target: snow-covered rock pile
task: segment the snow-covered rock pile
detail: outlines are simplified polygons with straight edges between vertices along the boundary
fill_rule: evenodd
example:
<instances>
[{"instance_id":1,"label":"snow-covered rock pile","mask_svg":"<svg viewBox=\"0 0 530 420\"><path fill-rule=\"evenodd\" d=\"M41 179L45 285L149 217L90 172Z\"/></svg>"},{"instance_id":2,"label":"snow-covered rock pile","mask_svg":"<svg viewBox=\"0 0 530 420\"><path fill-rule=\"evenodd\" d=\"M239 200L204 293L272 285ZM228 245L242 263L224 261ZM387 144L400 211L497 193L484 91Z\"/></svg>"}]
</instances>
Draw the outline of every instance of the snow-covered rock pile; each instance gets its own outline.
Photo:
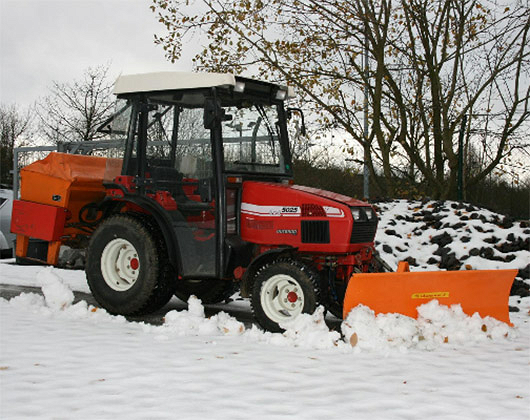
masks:
<instances>
[{"instance_id":1,"label":"snow-covered rock pile","mask_svg":"<svg viewBox=\"0 0 530 420\"><path fill-rule=\"evenodd\" d=\"M519 274L511 293L529 297L527 281L530 277L530 223L523 221L514 221L507 217L467 204L454 202L396 200L389 202L376 203L380 221L376 238L376 247L384 260L395 267L400 260L406 260L416 270L519 269Z\"/></svg>"}]
</instances>

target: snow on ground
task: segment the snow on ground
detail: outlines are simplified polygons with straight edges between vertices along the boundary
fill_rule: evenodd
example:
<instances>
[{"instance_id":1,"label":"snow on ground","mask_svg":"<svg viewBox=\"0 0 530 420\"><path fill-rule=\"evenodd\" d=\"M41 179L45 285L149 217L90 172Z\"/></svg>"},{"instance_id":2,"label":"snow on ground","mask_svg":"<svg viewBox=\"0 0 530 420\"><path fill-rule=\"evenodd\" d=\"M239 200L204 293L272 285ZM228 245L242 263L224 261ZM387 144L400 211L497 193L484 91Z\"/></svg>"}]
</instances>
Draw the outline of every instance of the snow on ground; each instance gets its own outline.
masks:
<instances>
[{"instance_id":1,"label":"snow on ground","mask_svg":"<svg viewBox=\"0 0 530 420\"><path fill-rule=\"evenodd\" d=\"M492 319L466 316L457 307L447 308L432 302L420 308L417 320L395 314L375 315L366 307L356 307L342 324L341 332L328 330L321 309L288 325L284 334L264 333L255 326L248 328L224 311L207 319L199 299L191 298L187 310L168 312L161 326L128 321L120 316L113 316L82 301L74 304L71 290L88 292L83 272L39 267L16 266L0 262L0 282L41 287L44 296L26 293L10 300L0 299L0 419L173 419L246 419L250 418L283 419L415 419L419 418L460 419L529 419L530 412L530 298L510 297L510 304L520 309L510 314L513 328ZM399 202L393 206L385 202L379 233L389 229L402 236L400 241L390 242L391 252L381 251L384 257L415 258L420 268L439 269L434 262L428 263L436 246L422 245L443 231L425 229L418 235L413 234L416 224L387 224L399 214L411 218L410 202ZM530 251L518 250L509 263L482 258L474 268L488 268L491 260L505 268L524 268L530 259ZM511 233L528 238L521 226L491 228L482 222L502 242ZM459 261L466 255L456 254L466 227L448 229L455 241L446 245ZM472 229L468 246L484 248L483 238ZM408 255L398 254L404 237L408 240ZM391 233L377 234L380 242L396 235ZM503 252L492 256L507 258Z\"/></svg>"}]
</instances>

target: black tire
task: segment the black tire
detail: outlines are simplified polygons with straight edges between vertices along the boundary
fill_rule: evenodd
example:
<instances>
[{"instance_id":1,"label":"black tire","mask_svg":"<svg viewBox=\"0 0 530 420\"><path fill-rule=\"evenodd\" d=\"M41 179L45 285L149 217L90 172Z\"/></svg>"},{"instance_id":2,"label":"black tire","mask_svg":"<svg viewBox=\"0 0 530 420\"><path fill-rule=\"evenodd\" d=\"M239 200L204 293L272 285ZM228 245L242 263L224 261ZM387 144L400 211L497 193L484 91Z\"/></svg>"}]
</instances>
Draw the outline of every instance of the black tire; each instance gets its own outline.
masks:
<instances>
[{"instance_id":1,"label":"black tire","mask_svg":"<svg viewBox=\"0 0 530 420\"><path fill-rule=\"evenodd\" d=\"M168 302L174 292L173 269L168 263L167 254L152 225L144 220L126 215L115 215L102 222L92 236L88 248L86 266L85 270L89 287L96 301L104 308L111 313L125 315L138 315L152 312L158 310ZM129 271L128 275L122 276L125 258L120 250L120 243L124 244L121 248L125 248L125 252L134 252L134 258L138 266L136 271ZM113 256L109 250L118 249L115 262L109 255ZM134 270L132 260L128 270ZM121 272L118 266L122 267ZM123 280L128 277L128 281Z\"/></svg>"},{"instance_id":2,"label":"black tire","mask_svg":"<svg viewBox=\"0 0 530 420\"><path fill-rule=\"evenodd\" d=\"M289 258L281 258L264 265L259 269L254 278L251 294L251 302L252 310L257 321L264 329L273 332L281 332L285 330L278 325L284 321L293 319L301 313L307 313L312 314L320 303L320 288L318 274L309 266L300 261Z\"/></svg>"},{"instance_id":3,"label":"black tire","mask_svg":"<svg viewBox=\"0 0 530 420\"><path fill-rule=\"evenodd\" d=\"M231 297L236 290L236 283L228 280L204 279L200 280L177 280L176 285L175 296L186 303L191 295L193 295L200 299L203 304L213 304L222 302Z\"/></svg>"}]
</instances>

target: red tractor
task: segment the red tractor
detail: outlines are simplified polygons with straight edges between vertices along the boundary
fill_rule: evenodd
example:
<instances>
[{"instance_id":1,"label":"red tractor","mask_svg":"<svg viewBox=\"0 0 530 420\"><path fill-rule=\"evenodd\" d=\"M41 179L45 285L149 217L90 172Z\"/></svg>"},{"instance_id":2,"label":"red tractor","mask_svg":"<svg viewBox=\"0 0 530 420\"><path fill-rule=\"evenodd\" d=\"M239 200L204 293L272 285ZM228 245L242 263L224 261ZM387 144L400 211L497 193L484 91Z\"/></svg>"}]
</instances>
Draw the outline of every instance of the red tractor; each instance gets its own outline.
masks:
<instances>
[{"instance_id":1,"label":"red tractor","mask_svg":"<svg viewBox=\"0 0 530 420\"><path fill-rule=\"evenodd\" d=\"M130 315L154 311L165 305L174 294L185 300L193 293L205 303L223 302L239 285L242 297L250 297L254 315L261 326L270 331L281 331L280 324L303 313L311 313L321 303L340 316L345 292L353 273L369 273L374 262L374 238L378 222L375 211L369 204L342 195L307 187L293 185L287 123L294 110L285 107L284 102L290 95L289 89L275 84L238 77L228 74L156 73L120 77L114 86L118 101L117 113L101 127L120 145L120 159L52 153L48 157L21 170L21 199L13 204L12 231L18 235L16 253L19 258L37 258L56 265L60 245L87 247L86 276L94 298L111 313ZM45 256L30 256L30 237L47 241Z\"/></svg>"},{"instance_id":2,"label":"red tractor","mask_svg":"<svg viewBox=\"0 0 530 420\"><path fill-rule=\"evenodd\" d=\"M293 185L287 121L293 110L285 108L284 103L291 93L286 87L225 74L157 73L119 77L115 87L119 105L117 113L101 128L115 139L123 142L122 160L53 153L46 159L22 169L22 201L15 204L15 212L26 204L25 214L33 217L27 207L33 204L59 206L62 200L67 217L49 222L59 231L49 243L49 249L89 237L86 267L88 283L96 300L110 312L126 315L154 311L166 304L174 294L185 300L193 293L206 303L222 302L239 284L242 296L250 297L256 319L265 329L279 331L279 323L303 312L310 313L322 302L341 314L341 302L348 280L354 271L366 272L370 268L377 217L371 205L348 197L312 188ZM12 225L20 237L17 255L27 257L23 239L38 237L19 217L19 222ZM70 178L65 193L48 178ZM95 197L92 190L99 185L100 189ZM53 254L48 263L56 264Z\"/></svg>"}]
</instances>

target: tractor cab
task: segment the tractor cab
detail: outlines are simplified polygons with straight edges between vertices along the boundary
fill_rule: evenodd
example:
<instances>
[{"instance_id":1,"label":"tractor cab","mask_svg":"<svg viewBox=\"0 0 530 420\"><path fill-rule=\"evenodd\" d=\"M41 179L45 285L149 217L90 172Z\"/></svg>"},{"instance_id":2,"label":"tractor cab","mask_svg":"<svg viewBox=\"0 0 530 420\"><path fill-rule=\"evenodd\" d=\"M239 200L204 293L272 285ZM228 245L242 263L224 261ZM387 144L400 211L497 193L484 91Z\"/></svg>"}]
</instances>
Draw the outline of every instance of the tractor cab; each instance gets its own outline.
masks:
<instances>
[{"instance_id":1,"label":"tractor cab","mask_svg":"<svg viewBox=\"0 0 530 420\"><path fill-rule=\"evenodd\" d=\"M129 209L152 214L162 228L168 247L169 258L182 279L226 278L231 276L234 269L248 264L252 255L252 244L241 240L239 217L242 187L245 181L254 181L278 183L288 182L292 175L284 102L291 92L288 88L268 83L233 76L229 74L157 73L123 76L116 81L115 90L118 100L117 113L100 128L123 143L123 162L120 176L105 180L108 198L123 201Z\"/></svg>"}]
</instances>

